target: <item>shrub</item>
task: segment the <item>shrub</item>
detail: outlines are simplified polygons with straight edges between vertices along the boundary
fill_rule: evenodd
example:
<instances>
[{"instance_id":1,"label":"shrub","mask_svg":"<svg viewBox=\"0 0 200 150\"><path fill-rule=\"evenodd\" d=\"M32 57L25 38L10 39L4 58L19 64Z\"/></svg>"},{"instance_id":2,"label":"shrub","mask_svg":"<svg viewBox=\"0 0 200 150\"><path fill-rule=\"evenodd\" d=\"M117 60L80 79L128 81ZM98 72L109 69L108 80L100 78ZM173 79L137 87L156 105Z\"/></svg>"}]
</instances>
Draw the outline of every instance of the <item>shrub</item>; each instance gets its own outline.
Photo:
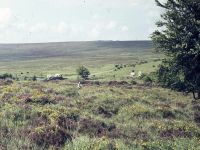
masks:
<instances>
[{"instance_id":1,"label":"shrub","mask_svg":"<svg viewBox=\"0 0 200 150\"><path fill-rule=\"evenodd\" d=\"M29 78L26 76L25 75L24 80L27 80Z\"/></svg>"},{"instance_id":2,"label":"shrub","mask_svg":"<svg viewBox=\"0 0 200 150\"><path fill-rule=\"evenodd\" d=\"M152 72L148 74L143 74L138 78L144 81L145 83L149 83L158 82L157 72L156 74L156 72Z\"/></svg>"},{"instance_id":3,"label":"shrub","mask_svg":"<svg viewBox=\"0 0 200 150\"><path fill-rule=\"evenodd\" d=\"M170 88L174 90L183 91L187 89L187 87L186 83L185 83L183 78L182 75L178 75L175 70L170 70L169 66L166 64L162 64L161 66L160 64L158 71L156 73L157 82L162 86Z\"/></svg>"},{"instance_id":4,"label":"shrub","mask_svg":"<svg viewBox=\"0 0 200 150\"><path fill-rule=\"evenodd\" d=\"M37 77L34 75L32 78L33 81L37 81Z\"/></svg>"},{"instance_id":5,"label":"shrub","mask_svg":"<svg viewBox=\"0 0 200 150\"><path fill-rule=\"evenodd\" d=\"M151 77L146 75L146 76L143 78L144 82L148 83L152 83L153 82L151 78Z\"/></svg>"},{"instance_id":6,"label":"shrub","mask_svg":"<svg viewBox=\"0 0 200 150\"><path fill-rule=\"evenodd\" d=\"M142 73L140 77L139 75L139 79L141 79L141 80L147 75Z\"/></svg>"},{"instance_id":7,"label":"shrub","mask_svg":"<svg viewBox=\"0 0 200 150\"><path fill-rule=\"evenodd\" d=\"M90 74L89 70L85 67L83 66L79 67L77 70L77 74L83 78L83 79L87 79Z\"/></svg>"},{"instance_id":8,"label":"shrub","mask_svg":"<svg viewBox=\"0 0 200 150\"><path fill-rule=\"evenodd\" d=\"M118 64L114 66L116 67L115 68L118 70L123 69L121 68L125 67L127 66L122 64Z\"/></svg>"},{"instance_id":9,"label":"shrub","mask_svg":"<svg viewBox=\"0 0 200 150\"><path fill-rule=\"evenodd\" d=\"M13 79L13 78L12 74L7 73L3 73L5 74L0 75L0 79L4 79L8 78Z\"/></svg>"}]
</instances>

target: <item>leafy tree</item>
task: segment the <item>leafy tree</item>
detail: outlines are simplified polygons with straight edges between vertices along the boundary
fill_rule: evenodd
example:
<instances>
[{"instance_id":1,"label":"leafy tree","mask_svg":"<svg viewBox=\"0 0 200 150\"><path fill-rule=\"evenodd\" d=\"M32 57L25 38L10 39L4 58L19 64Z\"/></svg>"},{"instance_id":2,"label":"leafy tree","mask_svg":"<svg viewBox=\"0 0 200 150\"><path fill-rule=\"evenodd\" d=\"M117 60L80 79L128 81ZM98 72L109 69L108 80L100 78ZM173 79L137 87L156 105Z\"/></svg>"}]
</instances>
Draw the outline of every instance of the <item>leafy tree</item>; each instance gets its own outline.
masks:
<instances>
[{"instance_id":1,"label":"leafy tree","mask_svg":"<svg viewBox=\"0 0 200 150\"><path fill-rule=\"evenodd\" d=\"M83 78L83 79L87 79L90 74L89 70L85 67L84 66L80 66L77 70L77 74Z\"/></svg>"},{"instance_id":2,"label":"leafy tree","mask_svg":"<svg viewBox=\"0 0 200 150\"><path fill-rule=\"evenodd\" d=\"M161 16L162 20L157 23L158 30L155 31L152 36L153 41L157 50L163 52L167 57L160 66L158 73L159 81L167 86L174 87L172 86L178 87L183 91L192 92L195 99L200 99L200 0L168 0L164 3L159 2L159 0L156 0L157 5L164 9L165 11Z\"/></svg>"}]
</instances>

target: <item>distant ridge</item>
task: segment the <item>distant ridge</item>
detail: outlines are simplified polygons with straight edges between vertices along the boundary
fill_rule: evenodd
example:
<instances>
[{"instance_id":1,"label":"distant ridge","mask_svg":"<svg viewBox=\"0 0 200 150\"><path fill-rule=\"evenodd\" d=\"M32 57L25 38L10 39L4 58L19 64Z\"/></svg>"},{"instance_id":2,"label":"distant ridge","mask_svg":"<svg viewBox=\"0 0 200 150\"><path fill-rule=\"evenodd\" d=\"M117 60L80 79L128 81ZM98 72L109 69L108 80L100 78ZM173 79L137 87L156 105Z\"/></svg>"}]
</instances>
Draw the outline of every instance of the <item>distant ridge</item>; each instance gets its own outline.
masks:
<instances>
[{"instance_id":1,"label":"distant ridge","mask_svg":"<svg viewBox=\"0 0 200 150\"><path fill-rule=\"evenodd\" d=\"M44 44L59 43L85 43L100 42L153 42L150 40L97 40L95 41L65 41L51 42L32 42L34 43L29 42L25 43L0 43L0 45L18 45L33 44Z\"/></svg>"},{"instance_id":2,"label":"distant ridge","mask_svg":"<svg viewBox=\"0 0 200 150\"><path fill-rule=\"evenodd\" d=\"M123 53L130 53L130 54L134 52L143 53L151 52L153 48L153 46L152 41L147 41L143 40L145 41L83 41L61 42L39 43L33 43L11 44L0 44L0 60L2 61L15 60L28 60L40 58L55 57L81 57L88 56L92 57L98 55L119 55Z\"/></svg>"}]
</instances>

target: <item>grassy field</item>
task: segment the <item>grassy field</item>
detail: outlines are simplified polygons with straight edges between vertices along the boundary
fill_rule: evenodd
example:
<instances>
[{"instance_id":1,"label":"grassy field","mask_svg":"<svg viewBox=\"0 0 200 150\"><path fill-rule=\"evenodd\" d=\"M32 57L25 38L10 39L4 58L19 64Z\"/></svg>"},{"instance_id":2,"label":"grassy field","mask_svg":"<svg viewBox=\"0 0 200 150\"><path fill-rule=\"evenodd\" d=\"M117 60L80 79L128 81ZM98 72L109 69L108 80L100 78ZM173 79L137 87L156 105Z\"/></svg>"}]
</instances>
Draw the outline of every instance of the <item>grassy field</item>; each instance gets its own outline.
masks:
<instances>
[{"instance_id":1,"label":"grassy field","mask_svg":"<svg viewBox=\"0 0 200 150\"><path fill-rule=\"evenodd\" d=\"M159 150L163 149L176 150L196 150L200 149L200 129L198 125L198 121L194 117L199 115L199 104L195 102L190 94L185 94L160 87L154 84L148 84L143 82L137 75L140 70L143 74L147 74L155 70L160 63L162 55L153 53L152 43L147 41L133 42L111 42L100 41L101 42L56 43L42 44L0 45L0 55L1 53L0 67L1 73L11 73L20 79L18 81L8 79L4 80L0 80L0 150L13 150L17 149L22 150L58 149L69 150L127 150L131 149L142 150ZM77 78L76 69L81 65L87 66L91 73L90 80L82 82L83 88L77 88ZM61 73L68 79L60 81L34 81L24 80L24 77L31 77L34 75L45 78L47 74L54 74ZM136 73L135 78L128 77L133 69ZM115 64L123 65L122 69L116 69Z\"/></svg>"},{"instance_id":2,"label":"grassy field","mask_svg":"<svg viewBox=\"0 0 200 150\"><path fill-rule=\"evenodd\" d=\"M117 42L109 41L101 41L97 42L78 42L58 43L36 44L20 44L0 45L0 69L1 73L11 73L17 76L32 76L34 75L46 77L47 74L53 74L58 73L62 74L66 77L74 79L74 75L78 66L83 65L87 66L91 71L92 74L96 74L114 69L114 64L133 64L145 60L152 61L161 57L163 55L153 53L152 43L149 41L115 41Z\"/></svg>"}]
</instances>

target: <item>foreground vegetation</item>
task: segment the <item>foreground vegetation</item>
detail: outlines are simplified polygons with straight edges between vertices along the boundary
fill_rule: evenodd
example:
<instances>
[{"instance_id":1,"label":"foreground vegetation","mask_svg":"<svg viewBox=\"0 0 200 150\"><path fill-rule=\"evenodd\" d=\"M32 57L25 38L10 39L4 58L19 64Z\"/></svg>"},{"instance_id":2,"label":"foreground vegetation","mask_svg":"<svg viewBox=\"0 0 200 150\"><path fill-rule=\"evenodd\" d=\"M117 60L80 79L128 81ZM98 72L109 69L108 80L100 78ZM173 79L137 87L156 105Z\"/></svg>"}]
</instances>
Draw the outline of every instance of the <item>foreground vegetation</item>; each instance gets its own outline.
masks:
<instances>
[{"instance_id":1,"label":"foreground vegetation","mask_svg":"<svg viewBox=\"0 0 200 150\"><path fill-rule=\"evenodd\" d=\"M175 92L152 85L131 83L123 81L123 82L112 81L108 82L87 81L83 82L83 88L79 89L77 87L76 82L67 80L61 81L51 81L47 82L41 81L23 81L23 82L7 80L0 80L0 88L1 98L0 105L0 149L56 149L56 148L69 150L74 149L138 149L200 149L199 145L200 135L200 129L194 119L194 112L191 95L186 96L181 93ZM198 106L198 103L194 106Z\"/></svg>"},{"instance_id":2,"label":"foreground vegetation","mask_svg":"<svg viewBox=\"0 0 200 150\"><path fill-rule=\"evenodd\" d=\"M126 51L114 53L114 48L111 52L115 55L103 55L97 59L97 57L92 58L92 55L84 56L78 59L67 56L62 57L38 58L27 60L20 60L16 55L17 60L8 62L1 60L0 91L0 149L4 150L23 149L37 150L42 149L84 150L88 150L95 149L102 150L106 149L113 150L139 149L144 150L171 149L179 150L186 149L200 149L199 109L200 105L197 101L193 101L192 94L185 94L158 86L153 75L149 73L156 70L162 59L161 55L152 53L149 48L149 52L143 51L136 51L129 47ZM48 74L56 74L58 73L63 75L63 80L47 81L44 80ZM86 80L82 80L77 74L82 75L82 71L76 69L83 64L88 70ZM81 81L81 86L77 87L78 81ZM131 72L135 72L135 76L130 76ZM140 77L138 75L140 71L142 73Z\"/></svg>"}]
</instances>

